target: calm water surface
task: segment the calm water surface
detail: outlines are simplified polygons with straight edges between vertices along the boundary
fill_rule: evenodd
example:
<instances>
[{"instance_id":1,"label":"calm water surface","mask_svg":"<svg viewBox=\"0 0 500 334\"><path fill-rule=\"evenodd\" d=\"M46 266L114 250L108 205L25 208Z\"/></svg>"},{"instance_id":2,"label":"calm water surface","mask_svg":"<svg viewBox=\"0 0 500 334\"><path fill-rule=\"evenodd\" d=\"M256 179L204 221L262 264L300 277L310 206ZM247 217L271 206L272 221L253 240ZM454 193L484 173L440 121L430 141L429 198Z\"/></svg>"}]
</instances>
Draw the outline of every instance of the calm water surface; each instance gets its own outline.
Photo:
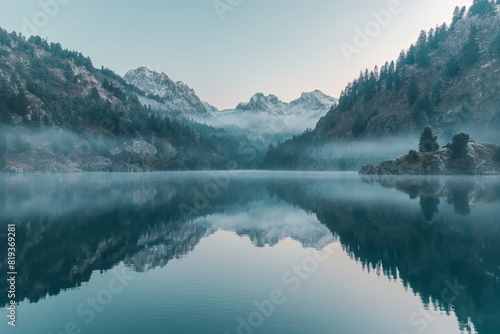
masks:
<instances>
[{"instance_id":1,"label":"calm water surface","mask_svg":"<svg viewBox=\"0 0 500 334\"><path fill-rule=\"evenodd\" d=\"M216 333L379 334L417 334L500 333L500 177L464 177L366 178L349 173L186 172L182 173L13 175L0 175L0 274L2 285L0 300L0 333L89 333L93 334L180 333ZM17 327L7 326L6 258L5 247L7 224L15 224L17 231Z\"/></svg>"}]
</instances>

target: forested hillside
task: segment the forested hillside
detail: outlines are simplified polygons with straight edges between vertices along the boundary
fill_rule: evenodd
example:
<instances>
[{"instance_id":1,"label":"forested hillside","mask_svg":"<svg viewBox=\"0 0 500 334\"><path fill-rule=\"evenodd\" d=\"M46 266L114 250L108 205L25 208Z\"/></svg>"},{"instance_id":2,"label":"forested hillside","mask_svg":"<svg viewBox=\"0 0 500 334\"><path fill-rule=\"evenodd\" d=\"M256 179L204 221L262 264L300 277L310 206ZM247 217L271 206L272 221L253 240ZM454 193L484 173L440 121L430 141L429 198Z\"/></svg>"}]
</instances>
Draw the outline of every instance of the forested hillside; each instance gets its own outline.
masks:
<instances>
[{"instance_id":1,"label":"forested hillside","mask_svg":"<svg viewBox=\"0 0 500 334\"><path fill-rule=\"evenodd\" d=\"M89 58L77 52L64 49L60 44L50 43L39 37L26 37L0 29L0 168L15 171L126 171L188 169L217 169L255 167L259 160L255 154L249 155L252 150L249 141L231 136L222 130L200 125L196 129L160 115L141 105L138 98L143 92L125 82L122 78L106 68L96 69Z\"/></svg>"},{"instance_id":2,"label":"forested hillside","mask_svg":"<svg viewBox=\"0 0 500 334\"><path fill-rule=\"evenodd\" d=\"M444 24L420 33L416 43L401 52L397 60L386 63L370 71L366 69L341 92L338 106L334 107L318 123L314 129L269 149L266 159L267 168L290 169L324 169L339 168L338 161L330 163L329 159L335 152L325 149L325 145L357 141L373 141L411 135L415 137L428 125L432 125L444 140L450 140L455 133L465 132L482 141L500 142L500 108L500 1L476 0L469 9L456 7L451 25ZM352 161L344 164L349 168L363 161Z\"/></svg>"}]
</instances>

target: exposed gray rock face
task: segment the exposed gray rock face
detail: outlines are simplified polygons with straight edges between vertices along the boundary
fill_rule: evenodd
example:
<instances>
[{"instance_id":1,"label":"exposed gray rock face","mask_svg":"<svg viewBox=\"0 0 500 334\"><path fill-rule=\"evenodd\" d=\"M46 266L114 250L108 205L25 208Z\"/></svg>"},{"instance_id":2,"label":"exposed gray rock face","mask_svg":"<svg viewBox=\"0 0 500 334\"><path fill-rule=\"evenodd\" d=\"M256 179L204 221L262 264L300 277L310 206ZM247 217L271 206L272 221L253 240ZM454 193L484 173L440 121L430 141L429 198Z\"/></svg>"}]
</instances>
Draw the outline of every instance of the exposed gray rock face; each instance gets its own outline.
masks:
<instances>
[{"instance_id":1,"label":"exposed gray rock face","mask_svg":"<svg viewBox=\"0 0 500 334\"><path fill-rule=\"evenodd\" d=\"M145 67L140 68L127 72L124 77L126 82L136 87L146 94L145 96L138 96L142 104L149 105L155 109L164 111L168 114L179 114L188 117L204 117L208 116L210 112L217 111L217 109L209 104L200 100L195 91L181 81L175 82L168 77L165 73L159 73L151 70Z\"/></svg>"},{"instance_id":2,"label":"exposed gray rock face","mask_svg":"<svg viewBox=\"0 0 500 334\"><path fill-rule=\"evenodd\" d=\"M457 174L480 175L500 174L500 156L499 158L500 147L492 144L487 144L471 141L468 145L468 153L465 157L459 158L454 157L451 149L446 147L441 150L434 152L423 152L410 151L408 155L402 156L393 160L386 161L377 166L369 164L362 167L359 174L374 175L450 175Z\"/></svg>"}]
</instances>

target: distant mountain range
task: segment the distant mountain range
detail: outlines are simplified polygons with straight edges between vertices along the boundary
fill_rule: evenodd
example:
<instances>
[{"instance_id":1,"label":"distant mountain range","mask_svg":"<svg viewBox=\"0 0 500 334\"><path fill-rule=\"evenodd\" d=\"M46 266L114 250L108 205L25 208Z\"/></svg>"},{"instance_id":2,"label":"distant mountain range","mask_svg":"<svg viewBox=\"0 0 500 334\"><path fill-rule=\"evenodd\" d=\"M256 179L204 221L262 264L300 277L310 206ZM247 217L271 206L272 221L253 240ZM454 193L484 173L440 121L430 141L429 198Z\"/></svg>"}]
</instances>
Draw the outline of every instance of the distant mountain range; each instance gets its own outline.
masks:
<instances>
[{"instance_id":1,"label":"distant mountain range","mask_svg":"<svg viewBox=\"0 0 500 334\"><path fill-rule=\"evenodd\" d=\"M139 97L142 104L149 106L154 110L163 112L165 115L189 119L216 127L223 127L238 133L244 133L254 139L260 139L268 144L274 141L283 140L292 135L300 133L310 127L314 127L318 120L328 112L333 106L337 105L338 100L325 94L318 90L308 93L303 93L301 97L289 103L282 102L274 95L255 94L248 103L239 103L235 109L224 110L220 111L215 107L206 102L202 102L193 89L181 82L174 82L164 73L159 73L143 67L125 73L124 79L130 84L138 88L143 93Z\"/></svg>"},{"instance_id":2,"label":"distant mountain range","mask_svg":"<svg viewBox=\"0 0 500 334\"><path fill-rule=\"evenodd\" d=\"M247 111L266 112L284 115L291 114L309 114L313 111L323 110L326 108L330 108L337 104L338 100L327 95L318 90L308 93L303 93L301 97L289 103L285 103L281 101L274 95L265 95L262 93L258 93L253 96L248 103L241 103L234 109L237 111Z\"/></svg>"},{"instance_id":3,"label":"distant mountain range","mask_svg":"<svg viewBox=\"0 0 500 334\"><path fill-rule=\"evenodd\" d=\"M209 120L209 124L215 126L219 125L229 129L234 128L244 130L249 138L263 140L268 144L286 139L302 132L309 128L313 128L319 119L323 116L333 107L337 105L336 99L317 90L309 93L303 93L301 97L289 103L282 102L274 95L265 95L262 93L257 93L246 103L241 103L234 109L226 110L213 114L216 120Z\"/></svg>"}]
</instances>

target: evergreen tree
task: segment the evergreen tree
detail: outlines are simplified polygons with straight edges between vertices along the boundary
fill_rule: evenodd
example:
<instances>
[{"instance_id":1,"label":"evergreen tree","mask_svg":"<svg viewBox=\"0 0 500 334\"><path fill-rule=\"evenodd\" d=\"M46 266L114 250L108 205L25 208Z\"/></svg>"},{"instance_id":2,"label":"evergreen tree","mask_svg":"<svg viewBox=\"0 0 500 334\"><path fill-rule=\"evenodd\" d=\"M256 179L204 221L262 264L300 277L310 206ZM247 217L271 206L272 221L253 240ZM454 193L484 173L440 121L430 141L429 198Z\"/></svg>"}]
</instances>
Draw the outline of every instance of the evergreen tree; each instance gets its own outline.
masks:
<instances>
[{"instance_id":1,"label":"evergreen tree","mask_svg":"<svg viewBox=\"0 0 500 334\"><path fill-rule=\"evenodd\" d=\"M380 72L380 74L378 84L378 90L380 91L385 88L387 89L387 84L389 67L389 63L387 62L381 67Z\"/></svg>"},{"instance_id":2,"label":"evergreen tree","mask_svg":"<svg viewBox=\"0 0 500 334\"><path fill-rule=\"evenodd\" d=\"M365 95L364 97L366 101L367 101L371 100L374 96L376 92L377 84L377 82L375 74L372 72L371 72L368 79L365 84Z\"/></svg>"},{"instance_id":3,"label":"evergreen tree","mask_svg":"<svg viewBox=\"0 0 500 334\"><path fill-rule=\"evenodd\" d=\"M473 3L470 8L469 11L468 15L470 16L477 15L487 15L494 14L495 12L495 8L493 3L488 0L474 0Z\"/></svg>"},{"instance_id":4,"label":"evergreen tree","mask_svg":"<svg viewBox=\"0 0 500 334\"><path fill-rule=\"evenodd\" d=\"M408 96L408 100L410 105L413 106L417 100L419 96L419 87L416 76L414 75L412 75L410 79L407 96Z\"/></svg>"},{"instance_id":5,"label":"evergreen tree","mask_svg":"<svg viewBox=\"0 0 500 334\"><path fill-rule=\"evenodd\" d=\"M434 34L432 38L429 38L429 48L432 50L436 50L440 47L439 46L444 39L444 35L446 34L446 30L441 28L441 27L436 26L435 31L434 29Z\"/></svg>"},{"instance_id":6,"label":"evergreen tree","mask_svg":"<svg viewBox=\"0 0 500 334\"><path fill-rule=\"evenodd\" d=\"M470 136L469 135L464 133L460 133L460 134L455 135L452 140L452 145L451 143L450 148L452 151L452 157L455 159L459 159L467 156L468 150L468 144L470 140Z\"/></svg>"},{"instance_id":7,"label":"evergreen tree","mask_svg":"<svg viewBox=\"0 0 500 334\"><path fill-rule=\"evenodd\" d=\"M18 115L23 117L27 115L28 113L28 102L27 97L24 91L24 90L21 89L15 98L15 111Z\"/></svg>"},{"instance_id":8,"label":"evergreen tree","mask_svg":"<svg viewBox=\"0 0 500 334\"><path fill-rule=\"evenodd\" d=\"M415 47L415 61L418 67L428 67L430 62L429 51L428 43L427 38L427 34L425 31L421 31L419 38Z\"/></svg>"},{"instance_id":9,"label":"evergreen tree","mask_svg":"<svg viewBox=\"0 0 500 334\"><path fill-rule=\"evenodd\" d=\"M478 40L477 32L477 28L472 27L468 38L463 47L462 52L462 60L465 65L470 66L474 65L475 63L479 61L480 57L480 48Z\"/></svg>"},{"instance_id":10,"label":"evergreen tree","mask_svg":"<svg viewBox=\"0 0 500 334\"><path fill-rule=\"evenodd\" d=\"M453 18L452 20L451 27L454 27L458 21L460 21L463 17L465 13L466 9L466 7L464 6L460 8L459 6L456 6L453 14Z\"/></svg>"},{"instance_id":11,"label":"evergreen tree","mask_svg":"<svg viewBox=\"0 0 500 334\"><path fill-rule=\"evenodd\" d=\"M427 126L429 122L429 117L432 111L432 104L430 100L430 98L428 94L424 94L420 96L419 96L416 102L415 101L413 112L415 120L419 126Z\"/></svg>"},{"instance_id":12,"label":"evergreen tree","mask_svg":"<svg viewBox=\"0 0 500 334\"><path fill-rule=\"evenodd\" d=\"M438 150L440 145L436 142L438 138L434 131L432 127L429 126L424 129L420 137L419 146L419 151L422 152L434 152Z\"/></svg>"},{"instance_id":13,"label":"evergreen tree","mask_svg":"<svg viewBox=\"0 0 500 334\"><path fill-rule=\"evenodd\" d=\"M460 11L460 7L458 6L456 6L454 10L453 15L451 26L453 27L460 19L459 15Z\"/></svg>"},{"instance_id":14,"label":"evergreen tree","mask_svg":"<svg viewBox=\"0 0 500 334\"><path fill-rule=\"evenodd\" d=\"M460 63L457 57L452 56L454 57L449 58L445 65L444 73L444 77L448 79L450 79L459 74L461 69Z\"/></svg>"},{"instance_id":15,"label":"evergreen tree","mask_svg":"<svg viewBox=\"0 0 500 334\"><path fill-rule=\"evenodd\" d=\"M434 107L439 105L442 101L442 97L441 93L443 88L443 83L441 79L438 79L433 85L431 89L430 100L431 103Z\"/></svg>"},{"instance_id":16,"label":"evergreen tree","mask_svg":"<svg viewBox=\"0 0 500 334\"><path fill-rule=\"evenodd\" d=\"M431 29L429 33L428 40L428 45L430 50L434 50L438 49L439 44L438 41L438 27L435 28L437 29Z\"/></svg>"},{"instance_id":17,"label":"evergreen tree","mask_svg":"<svg viewBox=\"0 0 500 334\"><path fill-rule=\"evenodd\" d=\"M99 101L100 99L100 95L96 87L93 87L91 91L91 99L95 101Z\"/></svg>"},{"instance_id":18,"label":"evergreen tree","mask_svg":"<svg viewBox=\"0 0 500 334\"><path fill-rule=\"evenodd\" d=\"M396 66L395 71L399 71L405 66L406 62L406 55L405 50L402 50L400 53L396 62Z\"/></svg>"},{"instance_id":19,"label":"evergreen tree","mask_svg":"<svg viewBox=\"0 0 500 334\"><path fill-rule=\"evenodd\" d=\"M412 44L409 49L406 55L406 63L407 65L411 65L415 64L415 52L416 54L415 46Z\"/></svg>"},{"instance_id":20,"label":"evergreen tree","mask_svg":"<svg viewBox=\"0 0 500 334\"><path fill-rule=\"evenodd\" d=\"M105 90L110 91L111 87L111 85L108 79L104 79L102 83L102 85Z\"/></svg>"},{"instance_id":21,"label":"evergreen tree","mask_svg":"<svg viewBox=\"0 0 500 334\"><path fill-rule=\"evenodd\" d=\"M386 88L392 90L394 87L396 75L395 72L395 66L394 61L391 61L388 71L386 83Z\"/></svg>"},{"instance_id":22,"label":"evergreen tree","mask_svg":"<svg viewBox=\"0 0 500 334\"><path fill-rule=\"evenodd\" d=\"M365 132L367 125L362 119L360 115L358 115L355 120L351 128L351 131L354 137L358 137L362 135Z\"/></svg>"}]
</instances>

